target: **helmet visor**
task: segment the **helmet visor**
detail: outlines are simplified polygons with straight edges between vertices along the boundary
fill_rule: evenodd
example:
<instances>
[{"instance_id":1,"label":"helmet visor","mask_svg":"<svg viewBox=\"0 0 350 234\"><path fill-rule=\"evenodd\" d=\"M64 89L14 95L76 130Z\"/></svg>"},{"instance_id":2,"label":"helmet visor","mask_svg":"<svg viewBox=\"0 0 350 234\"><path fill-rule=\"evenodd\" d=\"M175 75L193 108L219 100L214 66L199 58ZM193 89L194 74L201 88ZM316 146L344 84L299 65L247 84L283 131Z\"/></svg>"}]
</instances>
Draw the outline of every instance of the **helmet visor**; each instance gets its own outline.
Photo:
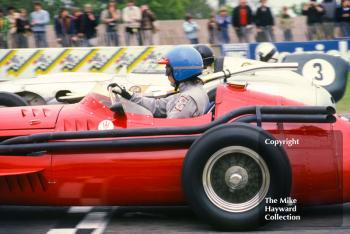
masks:
<instances>
[{"instance_id":1,"label":"helmet visor","mask_svg":"<svg viewBox=\"0 0 350 234\"><path fill-rule=\"evenodd\" d=\"M162 58L156 62L159 64L163 64L165 65L169 64L169 60L166 58Z\"/></svg>"}]
</instances>

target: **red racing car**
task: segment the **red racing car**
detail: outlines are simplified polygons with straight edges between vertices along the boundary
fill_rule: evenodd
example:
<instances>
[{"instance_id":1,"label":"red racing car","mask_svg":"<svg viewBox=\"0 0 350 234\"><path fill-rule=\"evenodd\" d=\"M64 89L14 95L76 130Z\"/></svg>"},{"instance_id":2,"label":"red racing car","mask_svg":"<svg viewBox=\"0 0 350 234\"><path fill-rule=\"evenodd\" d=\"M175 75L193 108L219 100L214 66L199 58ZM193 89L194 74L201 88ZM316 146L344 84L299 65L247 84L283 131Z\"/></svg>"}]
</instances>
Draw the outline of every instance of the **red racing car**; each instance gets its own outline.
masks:
<instances>
[{"instance_id":1,"label":"red racing car","mask_svg":"<svg viewBox=\"0 0 350 234\"><path fill-rule=\"evenodd\" d=\"M230 230L243 230L255 228L270 220L288 218L290 214L274 212L269 214L273 207L287 207L294 203L301 205L350 202L350 125L348 120L335 114L334 107L309 106L281 97L249 89L244 83L227 82L216 87L216 94L212 98L213 104L205 115L189 119L165 119L155 118L145 109L133 103L118 98L106 90L107 85L98 86L79 103L68 105L0 108L0 204L13 205L118 205L122 206L141 205L177 205L188 204L199 216L219 229Z\"/></svg>"}]
</instances>

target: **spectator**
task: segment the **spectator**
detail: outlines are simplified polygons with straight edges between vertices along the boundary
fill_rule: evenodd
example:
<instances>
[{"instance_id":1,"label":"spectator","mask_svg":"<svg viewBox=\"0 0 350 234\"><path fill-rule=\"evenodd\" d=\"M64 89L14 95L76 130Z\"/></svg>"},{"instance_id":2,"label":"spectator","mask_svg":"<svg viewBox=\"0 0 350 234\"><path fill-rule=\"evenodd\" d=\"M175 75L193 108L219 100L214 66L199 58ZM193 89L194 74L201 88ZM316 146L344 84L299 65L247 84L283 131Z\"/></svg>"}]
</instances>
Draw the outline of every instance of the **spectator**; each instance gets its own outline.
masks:
<instances>
[{"instance_id":1,"label":"spectator","mask_svg":"<svg viewBox=\"0 0 350 234\"><path fill-rule=\"evenodd\" d=\"M30 23L28 19L27 12L25 9L20 9L20 14L18 18L16 20L16 43L18 48L28 48L28 42L27 35L31 30Z\"/></svg>"},{"instance_id":2,"label":"spectator","mask_svg":"<svg viewBox=\"0 0 350 234\"><path fill-rule=\"evenodd\" d=\"M185 21L183 24L183 29L185 34L187 38L190 42L190 44L197 44L199 43L198 36L199 27L197 23L193 21L192 16L188 14L185 19Z\"/></svg>"},{"instance_id":3,"label":"spectator","mask_svg":"<svg viewBox=\"0 0 350 234\"><path fill-rule=\"evenodd\" d=\"M16 48L18 47L16 43L16 30L17 32L16 25L16 21L19 15L17 11L14 7L8 7L8 16L7 16L9 23L9 37L10 47L12 48Z\"/></svg>"},{"instance_id":4,"label":"spectator","mask_svg":"<svg viewBox=\"0 0 350 234\"><path fill-rule=\"evenodd\" d=\"M107 6L107 9L103 10L101 14L101 23L105 24L106 38L106 42L107 46L119 46L119 44L118 23L121 17L121 11L117 9L116 2L114 1L110 1Z\"/></svg>"},{"instance_id":5,"label":"spectator","mask_svg":"<svg viewBox=\"0 0 350 234\"><path fill-rule=\"evenodd\" d=\"M322 27L323 25L323 30L325 38L326 39L331 40L329 39L334 39L334 29L335 13L337 6L337 4L335 0L324 0L322 4L323 7L325 12L323 16L323 22Z\"/></svg>"},{"instance_id":6,"label":"spectator","mask_svg":"<svg viewBox=\"0 0 350 234\"><path fill-rule=\"evenodd\" d=\"M322 27L321 29L322 18L324 14L324 9L322 5L318 4L316 0L310 0L310 1L311 2L304 4L302 12L302 14L306 16L307 18L307 34L308 40L316 40L321 39L325 36L322 35Z\"/></svg>"},{"instance_id":7,"label":"spectator","mask_svg":"<svg viewBox=\"0 0 350 234\"><path fill-rule=\"evenodd\" d=\"M3 10L1 8L0 11L0 48L5 49L9 48L8 47L8 43L7 38L8 35L9 25L8 19L5 15Z\"/></svg>"},{"instance_id":8,"label":"spectator","mask_svg":"<svg viewBox=\"0 0 350 234\"><path fill-rule=\"evenodd\" d=\"M69 47L73 44L71 44L72 38L73 37L75 33L74 20L69 14L68 10L66 8L62 8L59 13L59 15L55 18L54 25L55 33L57 38L57 42L63 47Z\"/></svg>"},{"instance_id":9,"label":"spectator","mask_svg":"<svg viewBox=\"0 0 350 234\"><path fill-rule=\"evenodd\" d=\"M336 20L339 24L342 37L349 37L350 35L350 0L344 0L339 8L336 9Z\"/></svg>"},{"instance_id":10,"label":"spectator","mask_svg":"<svg viewBox=\"0 0 350 234\"><path fill-rule=\"evenodd\" d=\"M275 42L275 38L273 30L274 23L274 19L270 9L267 5L267 0L260 0L261 5L257 10L255 17L255 23L257 28L257 32L261 32L264 37L263 41L274 42Z\"/></svg>"},{"instance_id":11,"label":"spectator","mask_svg":"<svg viewBox=\"0 0 350 234\"><path fill-rule=\"evenodd\" d=\"M154 20L155 22L156 18L153 12L149 9L148 4L147 6L146 4L141 6L142 17L141 18L141 31L144 45L152 45L153 43L153 34L155 31Z\"/></svg>"},{"instance_id":12,"label":"spectator","mask_svg":"<svg viewBox=\"0 0 350 234\"><path fill-rule=\"evenodd\" d=\"M83 34L81 34L79 33L81 28L82 15L83 15L80 9L78 8L73 8L72 11L72 17L74 25L75 33L75 34L72 38L72 42L71 40L72 46L73 46L77 47L82 45Z\"/></svg>"},{"instance_id":13,"label":"spectator","mask_svg":"<svg viewBox=\"0 0 350 234\"><path fill-rule=\"evenodd\" d=\"M125 29L126 35L126 45L129 46L133 36L136 36L139 45L142 45L142 38L140 30L141 12L140 8L136 6L135 5L134 0L128 0L127 5L123 10L122 14L123 16L123 20L126 25Z\"/></svg>"},{"instance_id":14,"label":"spectator","mask_svg":"<svg viewBox=\"0 0 350 234\"><path fill-rule=\"evenodd\" d=\"M228 30L231 20L228 14L226 7L221 7L219 14L216 19L220 29L219 34L219 42L222 44L226 44L230 42L230 39L229 35Z\"/></svg>"},{"instance_id":15,"label":"spectator","mask_svg":"<svg viewBox=\"0 0 350 234\"><path fill-rule=\"evenodd\" d=\"M84 13L79 17L80 21L79 24L78 34L82 40L82 46L84 46L89 47L94 45L95 43L92 42L93 39L97 37L97 32L96 28L98 24L97 25L97 20L93 12L92 6L89 4L85 4L84 9Z\"/></svg>"},{"instance_id":16,"label":"spectator","mask_svg":"<svg viewBox=\"0 0 350 234\"><path fill-rule=\"evenodd\" d=\"M43 10L42 5L40 2L34 2L34 11L30 14L32 30L34 35L35 47L40 48L48 47L48 45L46 35L46 25L50 22L50 18L49 13L45 10Z\"/></svg>"},{"instance_id":17,"label":"spectator","mask_svg":"<svg viewBox=\"0 0 350 234\"><path fill-rule=\"evenodd\" d=\"M216 19L215 15L211 15L208 22L207 26L209 35L209 40L207 41L211 44L216 44L218 40L217 41L217 36L219 32L219 26L216 20Z\"/></svg>"},{"instance_id":18,"label":"spectator","mask_svg":"<svg viewBox=\"0 0 350 234\"><path fill-rule=\"evenodd\" d=\"M288 11L289 10L287 6L285 6L282 8L282 12L280 18L280 27L283 32L284 37L284 41L293 41L293 39L292 28L294 27L294 23L293 20Z\"/></svg>"},{"instance_id":19,"label":"spectator","mask_svg":"<svg viewBox=\"0 0 350 234\"><path fill-rule=\"evenodd\" d=\"M234 9L232 13L232 22L231 22L235 30L237 36L239 40L239 42L244 42L249 43L250 41L250 31L251 25L253 22L252 10L251 9L247 4L247 0L240 0L239 4L240 5L235 8Z\"/></svg>"}]
</instances>

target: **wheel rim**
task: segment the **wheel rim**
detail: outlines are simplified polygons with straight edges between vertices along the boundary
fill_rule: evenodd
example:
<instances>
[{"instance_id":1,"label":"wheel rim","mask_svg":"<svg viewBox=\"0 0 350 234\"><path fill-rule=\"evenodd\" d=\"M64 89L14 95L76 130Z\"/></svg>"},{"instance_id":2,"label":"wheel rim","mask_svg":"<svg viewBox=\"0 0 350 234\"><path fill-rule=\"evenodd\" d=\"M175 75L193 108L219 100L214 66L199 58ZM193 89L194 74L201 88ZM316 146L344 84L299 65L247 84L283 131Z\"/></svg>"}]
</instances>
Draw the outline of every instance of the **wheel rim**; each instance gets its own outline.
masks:
<instances>
[{"instance_id":1,"label":"wheel rim","mask_svg":"<svg viewBox=\"0 0 350 234\"><path fill-rule=\"evenodd\" d=\"M257 206L265 197L268 191L270 183L270 176L268 168L266 164L259 154L248 148L241 146L229 146L216 152L210 157L205 166L203 171L202 180L205 193L211 202L220 209L230 212L238 213L247 211Z\"/></svg>"}]
</instances>

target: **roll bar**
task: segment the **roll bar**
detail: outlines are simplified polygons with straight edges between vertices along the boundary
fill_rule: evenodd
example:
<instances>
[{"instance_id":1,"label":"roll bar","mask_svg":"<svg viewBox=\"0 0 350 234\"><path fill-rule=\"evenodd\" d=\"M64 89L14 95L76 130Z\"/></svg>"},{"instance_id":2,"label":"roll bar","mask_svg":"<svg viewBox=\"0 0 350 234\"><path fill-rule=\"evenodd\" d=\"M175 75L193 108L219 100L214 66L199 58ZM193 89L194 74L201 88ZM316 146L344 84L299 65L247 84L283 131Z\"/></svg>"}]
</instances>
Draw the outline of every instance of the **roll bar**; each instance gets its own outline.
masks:
<instances>
[{"instance_id":1,"label":"roll bar","mask_svg":"<svg viewBox=\"0 0 350 234\"><path fill-rule=\"evenodd\" d=\"M225 83L226 82L228 78L239 75L252 73L258 71L280 70L285 70L289 71L293 70L297 70L298 66L298 63L267 63L265 64L261 64L245 66L238 69L226 69L222 71L206 75L201 75L200 78L204 83L220 79L224 79Z\"/></svg>"}]
</instances>

